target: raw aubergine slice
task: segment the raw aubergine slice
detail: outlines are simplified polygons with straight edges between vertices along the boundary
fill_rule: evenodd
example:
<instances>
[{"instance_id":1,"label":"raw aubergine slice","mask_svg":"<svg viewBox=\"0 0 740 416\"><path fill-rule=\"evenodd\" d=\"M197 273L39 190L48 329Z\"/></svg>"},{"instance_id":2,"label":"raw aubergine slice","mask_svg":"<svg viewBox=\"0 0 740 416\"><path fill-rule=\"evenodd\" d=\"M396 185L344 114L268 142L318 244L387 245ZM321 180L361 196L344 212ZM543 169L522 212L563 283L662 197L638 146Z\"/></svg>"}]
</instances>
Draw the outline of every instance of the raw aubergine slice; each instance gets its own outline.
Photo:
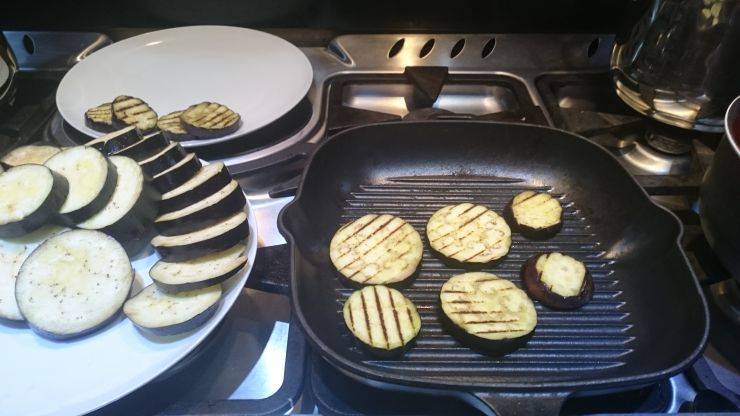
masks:
<instances>
[{"instance_id":1,"label":"raw aubergine slice","mask_svg":"<svg viewBox=\"0 0 740 416\"><path fill-rule=\"evenodd\" d=\"M111 155L123 149L140 141L142 138L135 126L128 126L102 136L86 143L85 145L93 147L106 155Z\"/></svg>"},{"instance_id":2,"label":"raw aubergine slice","mask_svg":"<svg viewBox=\"0 0 740 416\"><path fill-rule=\"evenodd\" d=\"M434 251L464 267L476 266L481 267L487 263L500 259L508 253L511 245L511 231L505 220L491 210L484 206L470 203L443 207L433 214L427 224L426 232L431 247Z\"/></svg>"},{"instance_id":3,"label":"raw aubergine slice","mask_svg":"<svg viewBox=\"0 0 740 416\"><path fill-rule=\"evenodd\" d=\"M414 340L421 330L421 320L414 304L397 290L380 285L365 287L352 293L345 303L343 309L345 323L353 335L363 343L371 353L382 356L389 356L405 352L406 347Z\"/></svg>"},{"instance_id":4,"label":"raw aubergine slice","mask_svg":"<svg viewBox=\"0 0 740 416\"><path fill-rule=\"evenodd\" d=\"M504 216L511 226L527 238L538 239L542 239L551 237L556 234L562 228L562 221L563 211L559 201L547 193L537 193L533 191L525 191L515 196L506 206L504 212Z\"/></svg>"},{"instance_id":5,"label":"raw aubergine slice","mask_svg":"<svg viewBox=\"0 0 740 416\"><path fill-rule=\"evenodd\" d=\"M239 129L241 121L239 114L236 113L222 104L210 102L204 102L188 107L180 116L185 130L190 134L198 138L214 138L224 136L232 133Z\"/></svg>"},{"instance_id":6,"label":"raw aubergine slice","mask_svg":"<svg viewBox=\"0 0 740 416\"><path fill-rule=\"evenodd\" d=\"M112 155L124 156L129 157L139 162L149 158L153 155L158 153L168 146L169 142L164 137L161 132L156 132L144 136L141 140L119 151L112 153Z\"/></svg>"},{"instance_id":7,"label":"raw aubergine slice","mask_svg":"<svg viewBox=\"0 0 740 416\"><path fill-rule=\"evenodd\" d=\"M546 253L530 257L522 266L520 276L525 290L532 298L551 308L558 309L574 309L585 305L592 299L594 287L590 273L583 263L572 257L558 253Z\"/></svg>"},{"instance_id":8,"label":"raw aubergine slice","mask_svg":"<svg viewBox=\"0 0 740 416\"><path fill-rule=\"evenodd\" d=\"M330 256L333 264L341 274L352 282L362 284L391 284L401 282L413 275L422 259L423 244L419 233L409 224L401 218L385 214L381 215L369 214L341 227L335 234L330 243Z\"/></svg>"},{"instance_id":9,"label":"raw aubergine slice","mask_svg":"<svg viewBox=\"0 0 740 416\"><path fill-rule=\"evenodd\" d=\"M246 213L242 211L216 224L204 229L185 234L174 236L165 236L159 235L152 239L151 243L163 260L170 262L181 262L224 250L246 240L249 236L249 226Z\"/></svg>"},{"instance_id":10,"label":"raw aubergine slice","mask_svg":"<svg viewBox=\"0 0 740 416\"><path fill-rule=\"evenodd\" d=\"M85 113L84 118L86 126L94 130L102 132L110 132L114 130L112 119L112 106L110 102L107 102L95 107L89 108Z\"/></svg>"},{"instance_id":11,"label":"raw aubergine slice","mask_svg":"<svg viewBox=\"0 0 740 416\"><path fill-rule=\"evenodd\" d=\"M228 170L222 162L204 166L191 178L176 188L163 194L160 203L160 213L162 214L175 211L186 207L212 194L230 182L232 178Z\"/></svg>"},{"instance_id":12,"label":"raw aubergine slice","mask_svg":"<svg viewBox=\"0 0 740 416\"><path fill-rule=\"evenodd\" d=\"M65 228L54 225L47 225L31 233L20 237L9 239L0 239L0 318L13 321L24 320L18 307L15 297L15 285L16 277L23 263L33 250L50 237L66 230Z\"/></svg>"},{"instance_id":13,"label":"raw aubergine slice","mask_svg":"<svg viewBox=\"0 0 740 416\"><path fill-rule=\"evenodd\" d=\"M152 177L168 169L183 159L188 153L177 143L169 143L163 150L147 159L140 161L139 163L146 174Z\"/></svg>"},{"instance_id":14,"label":"raw aubergine slice","mask_svg":"<svg viewBox=\"0 0 740 416\"><path fill-rule=\"evenodd\" d=\"M112 122L114 127L119 129L130 125L135 125L138 130L142 133L148 133L155 129L158 116L156 112L145 102L139 98L123 95L115 98L111 105L112 107Z\"/></svg>"},{"instance_id":15,"label":"raw aubergine slice","mask_svg":"<svg viewBox=\"0 0 740 416\"><path fill-rule=\"evenodd\" d=\"M489 353L506 353L523 345L537 325L537 314L533 303L524 291L518 288L510 281L498 278L495 274L480 272L471 272L453 276L443 285L440 292L440 301L445 325L449 327L451 334L470 347Z\"/></svg>"},{"instance_id":16,"label":"raw aubergine slice","mask_svg":"<svg viewBox=\"0 0 740 416\"><path fill-rule=\"evenodd\" d=\"M204 256L181 262L168 262L160 260L150 269L149 274L152 279L162 290L173 293L198 289L222 283L242 269L247 264L246 246L240 243L228 249Z\"/></svg>"},{"instance_id":17,"label":"raw aubergine slice","mask_svg":"<svg viewBox=\"0 0 740 416\"><path fill-rule=\"evenodd\" d=\"M65 149L47 161L46 166L65 177L69 184L69 192L66 199L60 209L59 214L65 222L72 224L84 221L98 212L107 204L115 189L117 180L117 174L115 166L96 149L84 146L78 146Z\"/></svg>"},{"instance_id":18,"label":"raw aubergine slice","mask_svg":"<svg viewBox=\"0 0 740 416\"><path fill-rule=\"evenodd\" d=\"M156 125L167 139L173 141L186 141L195 139L195 137L187 132L184 128L180 117L184 111L180 110L181 111L176 111L160 117Z\"/></svg>"},{"instance_id":19,"label":"raw aubergine slice","mask_svg":"<svg viewBox=\"0 0 740 416\"><path fill-rule=\"evenodd\" d=\"M158 210L159 194L145 177L140 167L133 159L121 156L111 156L110 160L115 166L118 173L118 178L114 193L106 205L97 213L85 221L76 225L80 228L101 231L113 237L123 245L129 256L133 257L144 247L138 242L143 241L140 237L150 232Z\"/></svg>"},{"instance_id":20,"label":"raw aubergine slice","mask_svg":"<svg viewBox=\"0 0 740 416\"><path fill-rule=\"evenodd\" d=\"M212 225L243 210L246 203L246 199L241 188L237 182L233 180L231 182L212 195L180 210L162 215L155 219L155 225L160 233L167 236L192 232Z\"/></svg>"},{"instance_id":21,"label":"raw aubergine slice","mask_svg":"<svg viewBox=\"0 0 740 416\"><path fill-rule=\"evenodd\" d=\"M53 339L64 339L85 335L103 326L116 316L129 294L134 278L134 271L124 250L116 240L100 232L87 230L73 230L53 236L33 251L23 264L16 280L15 294L20 311L33 330L43 336Z\"/></svg>"},{"instance_id":22,"label":"raw aubergine slice","mask_svg":"<svg viewBox=\"0 0 740 416\"><path fill-rule=\"evenodd\" d=\"M42 165L29 164L14 167L0 174L0 238L17 237L31 232L43 226L56 216L68 194L68 184L65 178Z\"/></svg>"},{"instance_id":23,"label":"raw aubergine slice","mask_svg":"<svg viewBox=\"0 0 740 416\"><path fill-rule=\"evenodd\" d=\"M164 336L174 335L196 329L210 319L216 311L222 294L222 289L220 285L216 285L195 290L176 293L169 293L162 290L155 284L151 284L143 289L136 295L126 302L123 309L126 316L140 329L153 335Z\"/></svg>"},{"instance_id":24,"label":"raw aubergine slice","mask_svg":"<svg viewBox=\"0 0 740 416\"><path fill-rule=\"evenodd\" d=\"M62 150L58 147L45 145L25 145L12 150L0 159L0 163L8 168L25 164L43 164Z\"/></svg>"},{"instance_id":25,"label":"raw aubergine slice","mask_svg":"<svg viewBox=\"0 0 740 416\"><path fill-rule=\"evenodd\" d=\"M179 186L195 176L202 166L200 161L195 154L189 153L184 158L174 165L167 169L159 173L153 177L153 182L156 188L162 192L167 192Z\"/></svg>"}]
</instances>

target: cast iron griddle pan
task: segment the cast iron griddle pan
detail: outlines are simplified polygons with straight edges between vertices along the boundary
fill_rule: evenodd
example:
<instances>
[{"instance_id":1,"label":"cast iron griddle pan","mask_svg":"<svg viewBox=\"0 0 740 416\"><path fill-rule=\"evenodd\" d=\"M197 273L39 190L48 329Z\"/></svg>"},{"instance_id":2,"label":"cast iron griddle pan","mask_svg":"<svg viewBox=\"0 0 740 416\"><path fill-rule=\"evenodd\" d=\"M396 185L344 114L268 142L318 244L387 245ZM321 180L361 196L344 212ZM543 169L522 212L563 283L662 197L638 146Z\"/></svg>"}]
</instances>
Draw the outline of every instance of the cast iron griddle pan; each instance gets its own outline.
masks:
<instances>
[{"instance_id":1,"label":"cast iron griddle pan","mask_svg":"<svg viewBox=\"0 0 740 416\"><path fill-rule=\"evenodd\" d=\"M610 153L582 138L559 130L527 125L463 121L389 123L355 128L334 136L318 149L306 170L296 198L281 214L280 225L292 248L292 299L295 312L311 343L329 362L353 377L375 386L464 396L480 409L500 413L555 413L570 394L586 394L645 384L678 373L693 362L705 345L708 328L708 315L704 298L678 242L683 229L675 216L654 203ZM449 268L431 254L425 237L425 249L419 276L402 292L416 304L422 318L422 328L415 345L400 358L384 359L369 355L347 331L340 310L352 290L342 285L327 253L332 234L343 224L368 213L387 213L403 217L424 236L427 219L440 207L468 201L487 206L499 213L514 195L526 189L549 192L558 197L565 210L563 228L555 237L544 241L531 241L514 232L512 248L503 262L485 269L520 285L518 274L522 262L535 253L555 250L584 260L595 282L594 300L579 310L562 312L549 309L536 302L539 324L526 346L501 357L481 355L456 341L442 328L439 318L438 295L443 282L464 270Z\"/></svg>"}]
</instances>

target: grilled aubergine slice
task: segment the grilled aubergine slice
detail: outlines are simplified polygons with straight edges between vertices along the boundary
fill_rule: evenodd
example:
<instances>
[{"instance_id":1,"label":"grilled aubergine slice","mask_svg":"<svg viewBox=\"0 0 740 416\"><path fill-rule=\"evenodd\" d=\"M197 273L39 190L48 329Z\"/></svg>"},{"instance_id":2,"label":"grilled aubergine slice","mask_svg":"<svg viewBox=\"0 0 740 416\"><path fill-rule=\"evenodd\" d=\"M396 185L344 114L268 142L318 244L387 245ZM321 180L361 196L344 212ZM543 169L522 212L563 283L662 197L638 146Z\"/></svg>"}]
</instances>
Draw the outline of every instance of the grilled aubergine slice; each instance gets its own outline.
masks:
<instances>
[{"instance_id":1,"label":"grilled aubergine slice","mask_svg":"<svg viewBox=\"0 0 740 416\"><path fill-rule=\"evenodd\" d=\"M78 228L101 231L112 236L122 244L129 256L133 257L137 254L147 245L150 238L154 220L158 211L159 194L153 187L150 181L146 179L140 166L132 159L121 156L111 156L110 160L116 168L118 175L117 183L113 194L105 206L98 212L86 220L77 224Z\"/></svg>"},{"instance_id":2,"label":"grilled aubergine slice","mask_svg":"<svg viewBox=\"0 0 740 416\"><path fill-rule=\"evenodd\" d=\"M100 151L106 155L112 155L125 148L140 141L142 138L135 126L128 126L104 135L96 139L89 141L84 145L93 147Z\"/></svg>"},{"instance_id":3,"label":"grilled aubergine slice","mask_svg":"<svg viewBox=\"0 0 740 416\"><path fill-rule=\"evenodd\" d=\"M85 125L94 130L106 133L115 130L112 120L112 103L108 102L95 107L89 108L84 114Z\"/></svg>"},{"instance_id":4,"label":"grilled aubergine slice","mask_svg":"<svg viewBox=\"0 0 740 416\"><path fill-rule=\"evenodd\" d=\"M135 125L138 130L143 134L153 131L156 127L158 117L156 112L145 102L139 98L123 95L115 98L111 105L112 109L112 121L113 127L119 129L131 125Z\"/></svg>"},{"instance_id":5,"label":"grilled aubergine slice","mask_svg":"<svg viewBox=\"0 0 740 416\"><path fill-rule=\"evenodd\" d=\"M205 198L230 183L232 179L230 173L222 161L214 164L207 165L198 170L195 175L185 182L170 191L163 194L160 203L160 213L163 214L179 210Z\"/></svg>"},{"instance_id":6,"label":"grilled aubergine slice","mask_svg":"<svg viewBox=\"0 0 740 416\"><path fill-rule=\"evenodd\" d=\"M0 174L0 238L18 237L38 229L54 218L67 197L68 193L68 183L64 177L42 165L29 164L14 167Z\"/></svg>"},{"instance_id":7,"label":"grilled aubergine slice","mask_svg":"<svg viewBox=\"0 0 740 416\"><path fill-rule=\"evenodd\" d=\"M224 136L232 133L239 129L241 121L239 114L236 113L222 104L210 102L203 102L188 107L180 116L184 128L188 133L197 138L214 138Z\"/></svg>"},{"instance_id":8,"label":"grilled aubergine slice","mask_svg":"<svg viewBox=\"0 0 740 416\"><path fill-rule=\"evenodd\" d=\"M187 233L210 226L244 209L246 199L241 188L237 182L233 180L231 182L211 195L180 210L161 215L155 219L155 224L161 235L174 235Z\"/></svg>"},{"instance_id":9,"label":"grilled aubergine slice","mask_svg":"<svg viewBox=\"0 0 740 416\"><path fill-rule=\"evenodd\" d=\"M583 306L592 299L594 287L590 273L584 264L575 258L559 253L546 253L530 257L522 266L520 275L524 288L531 297L545 305L555 309L573 309Z\"/></svg>"},{"instance_id":10,"label":"grilled aubergine slice","mask_svg":"<svg viewBox=\"0 0 740 416\"><path fill-rule=\"evenodd\" d=\"M242 269L247 264L246 247L243 243L239 243L231 248L211 254L180 262L169 262L160 260L150 269L149 274L159 288L170 293L194 290L218 284L225 281Z\"/></svg>"},{"instance_id":11,"label":"grilled aubergine slice","mask_svg":"<svg viewBox=\"0 0 740 416\"><path fill-rule=\"evenodd\" d=\"M345 303L343 309L343 314L345 322L352 334L364 344L371 353L381 356L391 356L402 354L419 333L421 328L421 319L413 303L397 290L381 285L376 285L365 287L352 293Z\"/></svg>"},{"instance_id":12,"label":"grilled aubergine slice","mask_svg":"<svg viewBox=\"0 0 740 416\"><path fill-rule=\"evenodd\" d=\"M341 275L348 279L350 284L392 284L401 282L412 276L417 269L422 257L423 245L420 235L413 227L401 218L385 214L381 215L369 214L342 226L335 234L330 243L330 259Z\"/></svg>"},{"instance_id":13,"label":"grilled aubergine slice","mask_svg":"<svg viewBox=\"0 0 740 416\"><path fill-rule=\"evenodd\" d=\"M143 289L137 294L126 302L123 308L125 314L140 330L154 335L163 336L174 335L196 329L207 321L216 312L222 293L221 285L216 285L194 290L176 293L169 293L163 290L153 283Z\"/></svg>"},{"instance_id":14,"label":"grilled aubergine slice","mask_svg":"<svg viewBox=\"0 0 740 416\"><path fill-rule=\"evenodd\" d=\"M509 251L511 244L511 231L505 220L487 207L470 203L464 203L456 205L443 207L433 214L429 220L426 229L429 242L432 249L455 266L470 267L481 267L486 264L504 257Z\"/></svg>"},{"instance_id":15,"label":"grilled aubergine slice","mask_svg":"<svg viewBox=\"0 0 740 416\"><path fill-rule=\"evenodd\" d=\"M167 236L159 235L152 239L151 243L162 259L169 262L182 262L224 250L246 240L249 236L249 226L246 213L242 211L209 227L189 233L173 236Z\"/></svg>"},{"instance_id":16,"label":"grilled aubergine slice","mask_svg":"<svg viewBox=\"0 0 740 416\"><path fill-rule=\"evenodd\" d=\"M21 313L34 331L45 337L56 339L64 339L84 335L102 327L118 313L129 294L134 278L134 272L128 257L119 243L110 236L96 231L82 230L73 230L53 236L34 250L22 265L16 280L15 294Z\"/></svg>"},{"instance_id":17,"label":"grilled aubergine slice","mask_svg":"<svg viewBox=\"0 0 740 416\"><path fill-rule=\"evenodd\" d=\"M114 155L124 156L129 157L139 162L143 161L160 152L167 147L169 143L161 132L155 132L144 136L141 140L123 149L112 153Z\"/></svg>"},{"instance_id":18,"label":"grilled aubergine slice","mask_svg":"<svg viewBox=\"0 0 740 416\"><path fill-rule=\"evenodd\" d=\"M99 211L107 204L115 189L117 181L117 174L115 166L99 151L93 148L84 146L75 146L64 150L49 159L45 165L66 178L69 184L69 192L59 211L62 220L68 224L73 224L85 221Z\"/></svg>"},{"instance_id":19,"label":"grilled aubergine slice","mask_svg":"<svg viewBox=\"0 0 740 416\"><path fill-rule=\"evenodd\" d=\"M10 151L0 159L0 164L1 164L8 168L25 164L43 164L53 156L60 152L60 148L54 146L44 145L25 145Z\"/></svg>"},{"instance_id":20,"label":"grilled aubergine slice","mask_svg":"<svg viewBox=\"0 0 740 416\"><path fill-rule=\"evenodd\" d=\"M548 193L537 193L533 191L525 191L515 196L506 206L504 212L504 216L512 227L526 237L533 239L542 239L552 237L561 229L562 225L563 210L558 200Z\"/></svg>"},{"instance_id":21,"label":"grilled aubergine slice","mask_svg":"<svg viewBox=\"0 0 740 416\"><path fill-rule=\"evenodd\" d=\"M186 131L181 120L181 116L184 111L180 110L181 111L176 111L160 117L157 123L158 128L169 141L185 141L197 138Z\"/></svg>"},{"instance_id":22,"label":"grilled aubergine slice","mask_svg":"<svg viewBox=\"0 0 740 416\"><path fill-rule=\"evenodd\" d=\"M31 233L19 237L7 239L0 239L0 319L15 321L23 320L23 316L18 308L15 296L15 284L17 275L25 259L42 243L53 235L63 232L65 228L54 225L47 225Z\"/></svg>"},{"instance_id":23,"label":"grilled aubergine slice","mask_svg":"<svg viewBox=\"0 0 740 416\"><path fill-rule=\"evenodd\" d=\"M194 153L188 153L184 158L168 168L156 174L153 178L153 182L156 188L164 193L172 190L195 176L202 166L200 161Z\"/></svg>"},{"instance_id":24,"label":"grilled aubergine slice","mask_svg":"<svg viewBox=\"0 0 740 416\"><path fill-rule=\"evenodd\" d=\"M440 300L443 320L453 336L472 348L486 353L501 354L510 352L524 344L535 329L537 322L537 314L533 303L524 291L518 288L510 281L498 278L495 274L480 272L471 272L453 276L443 285L440 292Z\"/></svg>"}]
</instances>

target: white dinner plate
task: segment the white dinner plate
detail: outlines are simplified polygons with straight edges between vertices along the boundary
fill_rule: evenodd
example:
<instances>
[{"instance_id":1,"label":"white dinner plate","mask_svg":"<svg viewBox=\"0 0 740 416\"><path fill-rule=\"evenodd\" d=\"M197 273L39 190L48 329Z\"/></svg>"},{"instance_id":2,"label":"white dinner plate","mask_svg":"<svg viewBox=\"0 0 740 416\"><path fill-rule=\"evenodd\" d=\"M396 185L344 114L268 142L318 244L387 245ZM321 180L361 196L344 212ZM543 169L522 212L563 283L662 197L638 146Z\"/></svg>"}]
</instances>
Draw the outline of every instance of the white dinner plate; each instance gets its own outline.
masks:
<instances>
[{"instance_id":1,"label":"white dinner plate","mask_svg":"<svg viewBox=\"0 0 740 416\"><path fill-rule=\"evenodd\" d=\"M135 96L145 101L161 116L203 101L213 101L227 106L239 114L242 120L241 126L235 133L218 138L180 142L185 147L198 147L234 139L261 128L283 116L300 102L308 92L313 79L312 67L304 54L292 44L276 36L251 29L223 26L191 26L156 31L126 39L96 51L73 67L62 80L57 90L56 104L64 120L77 130L93 137L103 135L85 125L84 114L87 109L111 101L118 95Z\"/></svg>"},{"instance_id":2,"label":"white dinner plate","mask_svg":"<svg viewBox=\"0 0 740 416\"><path fill-rule=\"evenodd\" d=\"M247 242L247 265L238 273L222 284L224 293L215 315L202 326L188 333L166 337L156 337L143 334L122 313L114 322L87 337L65 341L51 341L37 335L24 325L17 326L0 323L0 415L74 415L87 413L111 403L147 383L181 360L209 335L230 309L241 292L254 263L257 247L256 218L248 200L247 207L250 235ZM133 293L152 282L147 272L160 257L155 253L132 262L136 273Z\"/></svg>"}]
</instances>

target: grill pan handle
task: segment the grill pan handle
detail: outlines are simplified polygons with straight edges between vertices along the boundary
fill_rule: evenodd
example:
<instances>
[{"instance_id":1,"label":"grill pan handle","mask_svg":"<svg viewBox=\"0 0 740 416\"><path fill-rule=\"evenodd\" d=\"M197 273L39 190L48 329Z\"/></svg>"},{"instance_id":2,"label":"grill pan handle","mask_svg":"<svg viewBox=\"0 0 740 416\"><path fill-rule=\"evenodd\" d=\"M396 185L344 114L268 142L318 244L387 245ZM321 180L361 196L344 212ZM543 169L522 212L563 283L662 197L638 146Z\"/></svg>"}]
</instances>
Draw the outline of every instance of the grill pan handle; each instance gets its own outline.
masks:
<instances>
[{"instance_id":1,"label":"grill pan handle","mask_svg":"<svg viewBox=\"0 0 740 416\"><path fill-rule=\"evenodd\" d=\"M499 416L520 415L536 415L540 416L553 415L559 415L564 402L571 394L571 392L532 392L522 393L500 392L487 392L472 392L472 404L481 411L487 414L494 414Z\"/></svg>"}]
</instances>

